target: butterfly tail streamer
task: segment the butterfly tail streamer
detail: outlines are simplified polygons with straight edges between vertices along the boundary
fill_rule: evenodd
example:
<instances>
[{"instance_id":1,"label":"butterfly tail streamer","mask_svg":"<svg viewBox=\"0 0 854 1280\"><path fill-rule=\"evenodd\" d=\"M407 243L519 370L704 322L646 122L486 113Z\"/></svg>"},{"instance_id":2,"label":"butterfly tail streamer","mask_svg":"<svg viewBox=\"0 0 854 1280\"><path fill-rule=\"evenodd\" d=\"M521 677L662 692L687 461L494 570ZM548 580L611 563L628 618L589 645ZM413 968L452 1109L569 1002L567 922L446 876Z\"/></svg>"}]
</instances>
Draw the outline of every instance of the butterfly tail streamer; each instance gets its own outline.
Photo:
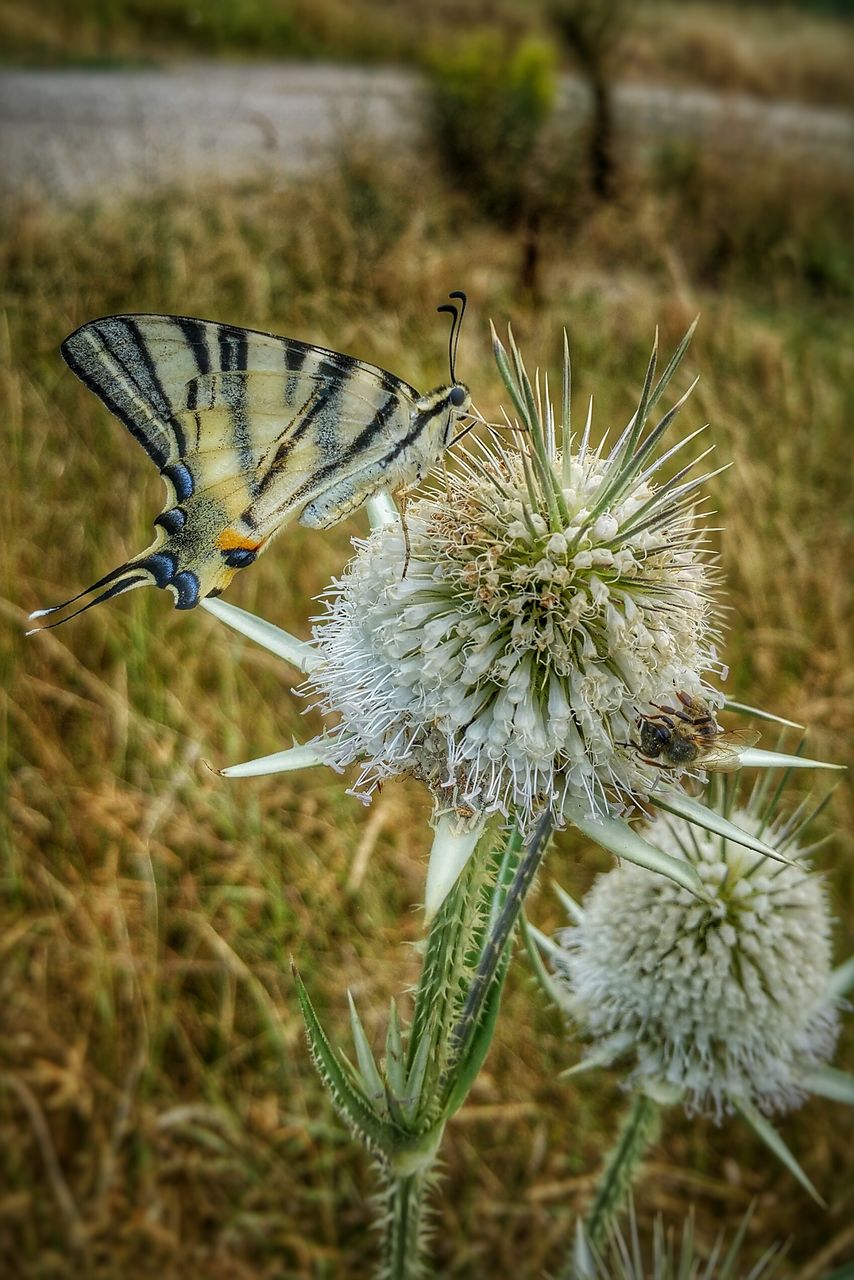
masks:
<instances>
[{"instance_id":1,"label":"butterfly tail streamer","mask_svg":"<svg viewBox=\"0 0 854 1280\"><path fill-rule=\"evenodd\" d=\"M89 595L107 581L111 584L93 598L70 613L51 622L30 629L24 634L31 635L43 630L51 629L85 612L96 605L103 603L139 586L152 584L153 580L148 574L134 571L133 562L128 562L94 584L68 600L55 605L33 611L28 615L31 621L44 618L66 610L69 606Z\"/></svg>"},{"instance_id":2,"label":"butterfly tail streamer","mask_svg":"<svg viewBox=\"0 0 854 1280\"><path fill-rule=\"evenodd\" d=\"M59 604L36 610L29 615L31 620L63 615L32 630L36 631L55 627L102 603L140 586L154 586L171 591L177 609L187 610L194 607L206 596L219 594L230 582L237 570L224 565L218 552L195 564L193 570L182 566L187 560L175 547L173 538L156 542L140 555L124 563L82 591ZM78 608L69 613L65 612L69 607L97 593Z\"/></svg>"}]
</instances>

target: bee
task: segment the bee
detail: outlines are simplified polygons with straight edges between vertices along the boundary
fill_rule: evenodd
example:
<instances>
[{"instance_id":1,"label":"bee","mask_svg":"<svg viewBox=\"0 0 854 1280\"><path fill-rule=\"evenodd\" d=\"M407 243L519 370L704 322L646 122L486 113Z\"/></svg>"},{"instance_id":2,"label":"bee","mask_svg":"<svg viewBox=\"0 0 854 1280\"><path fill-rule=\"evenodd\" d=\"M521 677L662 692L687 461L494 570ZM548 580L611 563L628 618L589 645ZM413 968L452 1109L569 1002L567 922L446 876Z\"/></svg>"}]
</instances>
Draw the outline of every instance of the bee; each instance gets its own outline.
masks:
<instances>
[{"instance_id":1,"label":"bee","mask_svg":"<svg viewBox=\"0 0 854 1280\"><path fill-rule=\"evenodd\" d=\"M639 717L639 742L630 743L645 762L662 768L694 765L712 772L728 772L740 768L740 753L757 742L761 734L752 729L723 731L717 723L710 707L699 698L677 691L680 708L652 703L659 714Z\"/></svg>"}]
</instances>

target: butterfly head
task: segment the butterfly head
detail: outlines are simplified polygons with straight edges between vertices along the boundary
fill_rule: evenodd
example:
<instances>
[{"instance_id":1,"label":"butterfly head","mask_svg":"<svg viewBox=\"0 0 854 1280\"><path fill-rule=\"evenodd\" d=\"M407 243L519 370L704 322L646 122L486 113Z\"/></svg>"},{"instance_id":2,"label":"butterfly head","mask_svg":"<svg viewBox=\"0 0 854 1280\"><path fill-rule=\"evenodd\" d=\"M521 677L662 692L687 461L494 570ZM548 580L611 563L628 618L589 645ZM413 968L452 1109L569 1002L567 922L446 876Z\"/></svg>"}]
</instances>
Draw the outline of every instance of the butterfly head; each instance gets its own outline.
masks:
<instances>
[{"instance_id":1,"label":"butterfly head","mask_svg":"<svg viewBox=\"0 0 854 1280\"><path fill-rule=\"evenodd\" d=\"M415 410L426 429L425 436L429 437L429 443L424 439L428 450L435 453L440 453L451 443L458 433L455 428L460 420L471 415L471 395L468 388L463 383L455 382L450 385L443 385L420 397L416 404Z\"/></svg>"},{"instance_id":2,"label":"butterfly head","mask_svg":"<svg viewBox=\"0 0 854 1280\"><path fill-rule=\"evenodd\" d=\"M470 416L471 408L471 393L465 384L455 382L451 387L444 388L446 409L446 423L445 434L443 443L445 447L452 443L457 434L454 429L460 419Z\"/></svg>"}]
</instances>

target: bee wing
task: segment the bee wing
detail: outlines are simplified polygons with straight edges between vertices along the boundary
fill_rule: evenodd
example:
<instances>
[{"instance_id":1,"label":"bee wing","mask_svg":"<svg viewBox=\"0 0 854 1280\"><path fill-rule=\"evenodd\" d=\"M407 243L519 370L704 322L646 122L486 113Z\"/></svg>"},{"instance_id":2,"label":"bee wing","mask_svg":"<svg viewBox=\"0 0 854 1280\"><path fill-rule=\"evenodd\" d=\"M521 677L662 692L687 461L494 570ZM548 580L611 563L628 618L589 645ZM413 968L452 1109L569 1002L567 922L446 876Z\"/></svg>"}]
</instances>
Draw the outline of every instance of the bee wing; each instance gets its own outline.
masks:
<instances>
[{"instance_id":1,"label":"bee wing","mask_svg":"<svg viewBox=\"0 0 854 1280\"><path fill-rule=\"evenodd\" d=\"M754 745L761 736L757 730L745 729L721 733L702 757L701 766L709 772L727 772L734 771L741 767L740 758L741 752Z\"/></svg>"}]
</instances>

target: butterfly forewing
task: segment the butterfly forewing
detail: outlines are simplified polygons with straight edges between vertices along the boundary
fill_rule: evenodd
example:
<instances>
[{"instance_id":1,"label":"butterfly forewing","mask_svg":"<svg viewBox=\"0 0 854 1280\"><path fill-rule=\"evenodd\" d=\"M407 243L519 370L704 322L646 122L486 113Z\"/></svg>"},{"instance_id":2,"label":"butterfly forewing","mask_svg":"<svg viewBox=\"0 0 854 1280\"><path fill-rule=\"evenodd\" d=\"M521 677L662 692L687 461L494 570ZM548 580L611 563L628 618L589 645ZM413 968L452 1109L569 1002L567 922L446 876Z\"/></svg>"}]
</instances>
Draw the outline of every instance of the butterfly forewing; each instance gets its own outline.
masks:
<instances>
[{"instance_id":1,"label":"butterfly forewing","mask_svg":"<svg viewBox=\"0 0 854 1280\"><path fill-rule=\"evenodd\" d=\"M172 590L179 607L190 608L206 595L220 593L237 570L252 562L278 530L296 517L321 528L342 518L384 483L404 483L413 471L407 452L427 422L416 390L395 375L349 356L287 338L192 318L155 315L112 316L86 324L63 342L62 353L72 370L126 426L160 469L168 492L152 546L70 601L40 613L47 614L101 590L84 608L148 582Z\"/></svg>"},{"instance_id":2,"label":"butterfly forewing","mask_svg":"<svg viewBox=\"0 0 854 1280\"><path fill-rule=\"evenodd\" d=\"M282 403L292 410L305 377L339 384L354 377L414 401L418 393L404 381L383 370L334 351L266 333L192 318L155 315L110 316L84 325L65 340L60 350L70 367L128 428L160 468L184 455L183 427L175 415L183 410L194 408L193 398L206 376L233 371L249 374L269 373L283 380ZM236 436L240 439L242 403L237 395L233 403Z\"/></svg>"}]
</instances>

